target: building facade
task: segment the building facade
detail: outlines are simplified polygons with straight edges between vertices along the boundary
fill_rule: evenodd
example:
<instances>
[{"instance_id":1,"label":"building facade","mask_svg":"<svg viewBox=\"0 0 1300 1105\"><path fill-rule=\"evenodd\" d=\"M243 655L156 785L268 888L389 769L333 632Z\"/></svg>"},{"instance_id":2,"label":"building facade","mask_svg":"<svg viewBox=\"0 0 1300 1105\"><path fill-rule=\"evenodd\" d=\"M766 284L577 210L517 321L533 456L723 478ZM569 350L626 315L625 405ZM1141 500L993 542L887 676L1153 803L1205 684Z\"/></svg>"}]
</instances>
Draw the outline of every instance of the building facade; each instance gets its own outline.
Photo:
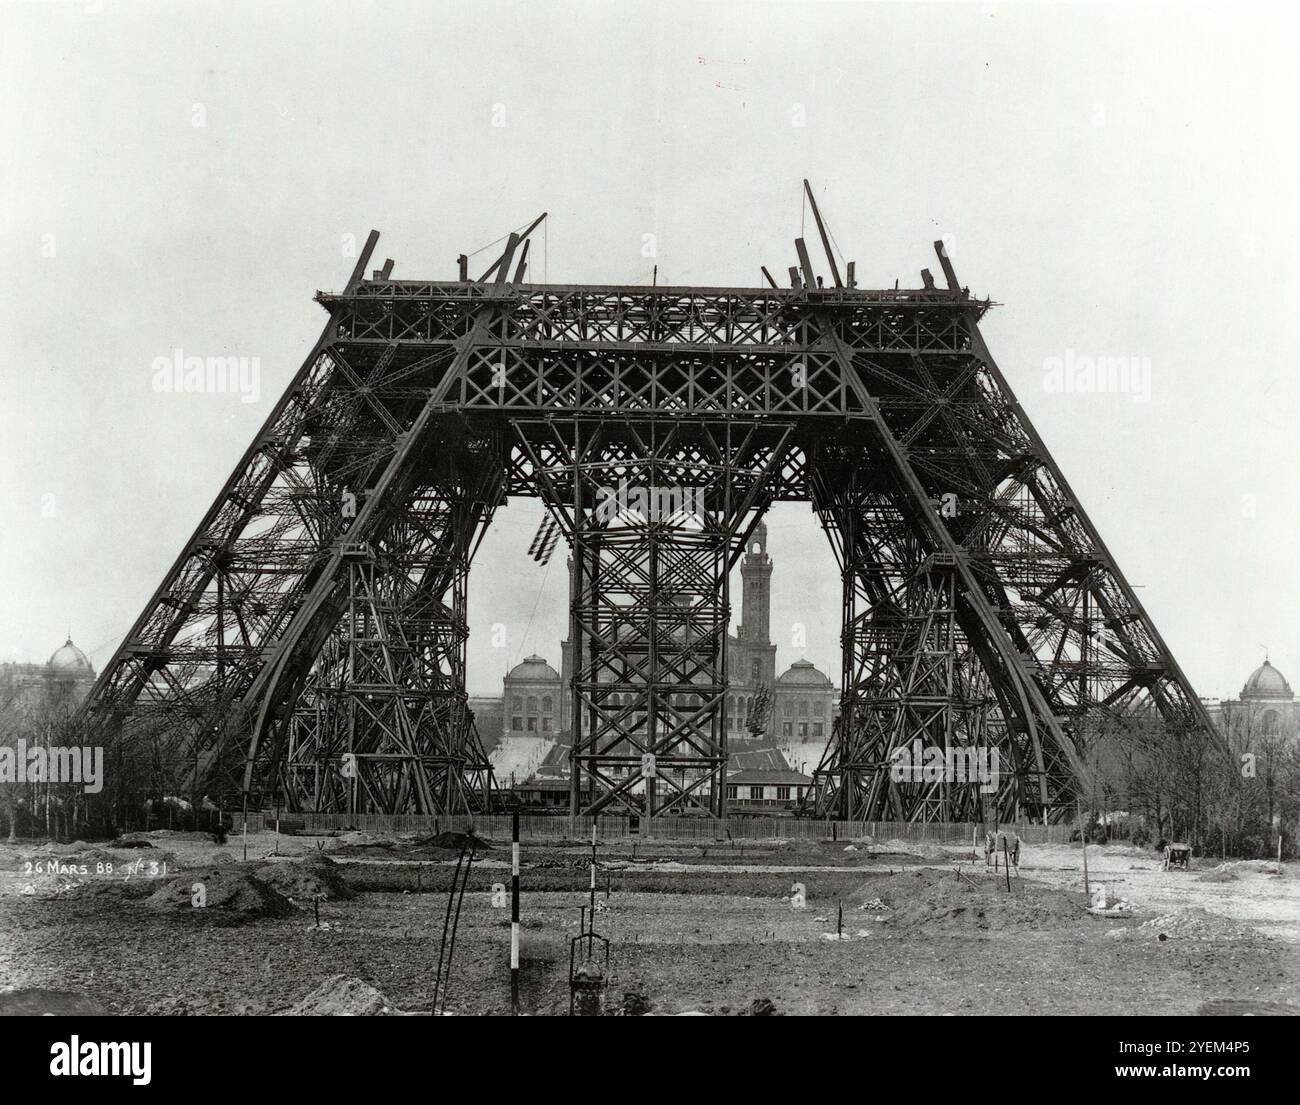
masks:
<instances>
[{"instance_id":1,"label":"building facade","mask_svg":"<svg viewBox=\"0 0 1300 1105\"><path fill-rule=\"evenodd\" d=\"M777 681L775 700L775 715L770 729L785 742L796 741L823 741L829 738L838 696L833 681L807 660L801 659L788 668Z\"/></svg>"},{"instance_id":2,"label":"building facade","mask_svg":"<svg viewBox=\"0 0 1300 1105\"><path fill-rule=\"evenodd\" d=\"M541 656L533 655L511 669L503 679L503 735L557 737L561 730L561 676Z\"/></svg>"}]
</instances>

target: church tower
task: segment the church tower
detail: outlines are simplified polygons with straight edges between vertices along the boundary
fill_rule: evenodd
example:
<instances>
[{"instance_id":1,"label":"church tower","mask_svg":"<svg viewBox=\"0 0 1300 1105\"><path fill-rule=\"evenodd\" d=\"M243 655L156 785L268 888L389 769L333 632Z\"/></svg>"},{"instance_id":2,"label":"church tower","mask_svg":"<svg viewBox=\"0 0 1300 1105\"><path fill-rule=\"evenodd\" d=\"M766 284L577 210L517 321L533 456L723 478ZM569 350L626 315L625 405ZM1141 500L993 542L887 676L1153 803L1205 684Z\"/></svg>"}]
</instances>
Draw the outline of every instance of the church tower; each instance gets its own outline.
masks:
<instances>
[{"instance_id":1,"label":"church tower","mask_svg":"<svg viewBox=\"0 0 1300 1105\"><path fill-rule=\"evenodd\" d=\"M748 644L761 645L770 644L770 585L773 566L767 551L767 531L765 523L760 521L750 538L741 564L742 586L742 614L738 637Z\"/></svg>"}]
</instances>

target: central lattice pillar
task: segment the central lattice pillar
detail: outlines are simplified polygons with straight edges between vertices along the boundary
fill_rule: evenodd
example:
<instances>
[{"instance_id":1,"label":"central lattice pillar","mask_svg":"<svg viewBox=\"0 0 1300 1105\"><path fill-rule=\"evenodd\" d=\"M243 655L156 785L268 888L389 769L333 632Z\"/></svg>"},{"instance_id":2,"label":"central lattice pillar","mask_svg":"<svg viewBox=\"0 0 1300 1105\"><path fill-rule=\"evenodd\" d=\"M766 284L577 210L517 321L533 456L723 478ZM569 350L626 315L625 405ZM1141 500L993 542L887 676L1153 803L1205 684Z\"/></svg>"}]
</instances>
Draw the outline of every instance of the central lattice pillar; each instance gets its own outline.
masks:
<instances>
[{"instance_id":1,"label":"central lattice pillar","mask_svg":"<svg viewBox=\"0 0 1300 1105\"><path fill-rule=\"evenodd\" d=\"M775 476L788 454L789 425L603 421L592 419L567 426L567 435L548 422L519 422L520 468L560 521L573 551L571 812L576 816L619 811L652 819L693 809L722 818L726 812L728 574L779 484Z\"/></svg>"}]
</instances>

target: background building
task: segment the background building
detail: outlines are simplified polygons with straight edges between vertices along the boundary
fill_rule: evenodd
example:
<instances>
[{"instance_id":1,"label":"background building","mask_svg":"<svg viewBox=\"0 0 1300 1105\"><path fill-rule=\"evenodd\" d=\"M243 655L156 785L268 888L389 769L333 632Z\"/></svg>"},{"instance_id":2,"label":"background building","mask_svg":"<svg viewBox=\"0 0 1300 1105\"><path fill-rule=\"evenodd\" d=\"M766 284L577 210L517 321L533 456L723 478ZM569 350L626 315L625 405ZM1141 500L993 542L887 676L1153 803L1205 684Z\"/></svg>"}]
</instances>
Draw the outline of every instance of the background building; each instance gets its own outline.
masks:
<instances>
[{"instance_id":1,"label":"background building","mask_svg":"<svg viewBox=\"0 0 1300 1105\"><path fill-rule=\"evenodd\" d=\"M823 741L828 739L838 695L833 681L808 661L801 659L792 665L777 681L775 700L775 718L772 727L784 741L799 740Z\"/></svg>"},{"instance_id":2,"label":"background building","mask_svg":"<svg viewBox=\"0 0 1300 1105\"><path fill-rule=\"evenodd\" d=\"M1286 677L1266 659L1247 678L1237 699L1226 699L1217 703L1207 703L1207 708L1225 734L1240 742L1260 739L1290 741L1300 735L1300 707Z\"/></svg>"},{"instance_id":3,"label":"background building","mask_svg":"<svg viewBox=\"0 0 1300 1105\"><path fill-rule=\"evenodd\" d=\"M45 664L0 664L0 708L9 719L25 716L30 719L42 716L49 718L69 714L80 704L94 684L96 674L88 657L69 639L53 653Z\"/></svg>"},{"instance_id":4,"label":"background building","mask_svg":"<svg viewBox=\"0 0 1300 1105\"><path fill-rule=\"evenodd\" d=\"M503 679L503 714L505 735L532 735L557 736L560 730L561 675L540 656L533 655L511 669Z\"/></svg>"},{"instance_id":5,"label":"background building","mask_svg":"<svg viewBox=\"0 0 1300 1105\"><path fill-rule=\"evenodd\" d=\"M729 807L739 813L747 811L769 813L792 808L802 800L813 781L810 776L791 769L780 749L766 748L732 754L726 780Z\"/></svg>"}]
</instances>

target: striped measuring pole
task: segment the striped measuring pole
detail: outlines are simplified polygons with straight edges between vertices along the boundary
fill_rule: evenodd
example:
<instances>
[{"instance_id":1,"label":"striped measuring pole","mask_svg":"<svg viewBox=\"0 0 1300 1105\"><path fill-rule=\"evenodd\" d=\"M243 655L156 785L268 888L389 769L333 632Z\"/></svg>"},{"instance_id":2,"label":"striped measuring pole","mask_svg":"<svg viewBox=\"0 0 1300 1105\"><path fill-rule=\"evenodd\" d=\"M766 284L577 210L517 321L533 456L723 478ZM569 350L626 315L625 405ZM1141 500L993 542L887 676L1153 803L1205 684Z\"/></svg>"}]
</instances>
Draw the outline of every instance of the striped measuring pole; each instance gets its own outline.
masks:
<instances>
[{"instance_id":1,"label":"striped measuring pole","mask_svg":"<svg viewBox=\"0 0 1300 1105\"><path fill-rule=\"evenodd\" d=\"M593 814L592 825L592 847L590 869L590 914L591 930L594 931L594 920L596 909L597 848L597 826L595 817Z\"/></svg>"},{"instance_id":2,"label":"striped measuring pole","mask_svg":"<svg viewBox=\"0 0 1300 1105\"><path fill-rule=\"evenodd\" d=\"M512 817L512 894L510 966L511 972L511 994L512 1008L516 1014L519 1009L519 968L520 946L519 926L520 918L520 869L519 812L515 810Z\"/></svg>"}]
</instances>

